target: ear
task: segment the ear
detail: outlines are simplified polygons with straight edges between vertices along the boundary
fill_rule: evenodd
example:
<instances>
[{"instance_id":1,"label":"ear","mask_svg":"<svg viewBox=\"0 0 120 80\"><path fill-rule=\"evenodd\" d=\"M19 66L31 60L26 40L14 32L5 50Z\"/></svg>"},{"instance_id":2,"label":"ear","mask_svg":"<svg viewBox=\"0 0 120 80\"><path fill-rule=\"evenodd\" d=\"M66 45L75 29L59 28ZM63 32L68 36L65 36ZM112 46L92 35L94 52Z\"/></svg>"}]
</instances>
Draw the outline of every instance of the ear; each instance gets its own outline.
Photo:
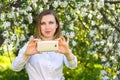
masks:
<instances>
[{"instance_id":1,"label":"ear","mask_svg":"<svg viewBox=\"0 0 120 80\"><path fill-rule=\"evenodd\" d=\"M56 24L56 28L58 28L58 24Z\"/></svg>"}]
</instances>

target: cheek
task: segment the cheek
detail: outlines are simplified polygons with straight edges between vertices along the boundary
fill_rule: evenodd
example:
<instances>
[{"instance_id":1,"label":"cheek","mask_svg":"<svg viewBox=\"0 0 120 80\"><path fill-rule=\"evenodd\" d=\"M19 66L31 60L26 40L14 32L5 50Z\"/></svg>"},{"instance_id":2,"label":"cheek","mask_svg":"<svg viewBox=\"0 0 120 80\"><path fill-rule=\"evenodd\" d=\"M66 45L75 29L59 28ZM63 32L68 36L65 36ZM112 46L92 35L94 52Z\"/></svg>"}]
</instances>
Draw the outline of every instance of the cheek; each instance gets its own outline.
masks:
<instances>
[{"instance_id":1,"label":"cheek","mask_svg":"<svg viewBox=\"0 0 120 80\"><path fill-rule=\"evenodd\" d=\"M45 28L46 27L42 26L40 28L41 31L45 30Z\"/></svg>"},{"instance_id":2,"label":"cheek","mask_svg":"<svg viewBox=\"0 0 120 80\"><path fill-rule=\"evenodd\" d=\"M53 25L55 26L52 28L56 30L58 26L57 25Z\"/></svg>"}]
</instances>

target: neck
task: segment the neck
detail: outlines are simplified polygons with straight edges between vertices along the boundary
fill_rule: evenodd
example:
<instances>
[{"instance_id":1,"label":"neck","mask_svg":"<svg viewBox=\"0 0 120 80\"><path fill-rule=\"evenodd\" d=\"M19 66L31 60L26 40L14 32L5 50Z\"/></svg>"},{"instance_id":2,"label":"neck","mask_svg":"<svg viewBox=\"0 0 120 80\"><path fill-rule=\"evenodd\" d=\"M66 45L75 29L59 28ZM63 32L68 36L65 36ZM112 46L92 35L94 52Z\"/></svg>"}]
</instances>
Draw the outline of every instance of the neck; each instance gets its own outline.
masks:
<instances>
[{"instance_id":1,"label":"neck","mask_svg":"<svg viewBox=\"0 0 120 80\"><path fill-rule=\"evenodd\" d=\"M54 38L52 37L48 38L50 37L43 37L42 40L54 40Z\"/></svg>"}]
</instances>

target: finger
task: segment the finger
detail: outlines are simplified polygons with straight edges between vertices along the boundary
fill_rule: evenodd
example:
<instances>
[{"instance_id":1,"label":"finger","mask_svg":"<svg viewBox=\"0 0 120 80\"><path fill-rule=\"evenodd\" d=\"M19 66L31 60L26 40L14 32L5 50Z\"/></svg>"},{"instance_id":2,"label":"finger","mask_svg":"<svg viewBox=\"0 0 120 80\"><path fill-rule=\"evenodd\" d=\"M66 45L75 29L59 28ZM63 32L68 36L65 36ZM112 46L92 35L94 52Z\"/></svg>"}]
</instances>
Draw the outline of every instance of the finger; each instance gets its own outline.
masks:
<instances>
[{"instance_id":1,"label":"finger","mask_svg":"<svg viewBox=\"0 0 120 80\"><path fill-rule=\"evenodd\" d=\"M55 40L59 41L61 39L59 38L55 39Z\"/></svg>"},{"instance_id":2,"label":"finger","mask_svg":"<svg viewBox=\"0 0 120 80\"><path fill-rule=\"evenodd\" d=\"M67 42L68 44L70 40L70 36L68 34L67 38Z\"/></svg>"},{"instance_id":3,"label":"finger","mask_svg":"<svg viewBox=\"0 0 120 80\"><path fill-rule=\"evenodd\" d=\"M60 51L59 49L55 52L60 53L61 53L61 49Z\"/></svg>"},{"instance_id":4,"label":"finger","mask_svg":"<svg viewBox=\"0 0 120 80\"><path fill-rule=\"evenodd\" d=\"M65 41L65 39L62 35L61 37L62 41Z\"/></svg>"},{"instance_id":5,"label":"finger","mask_svg":"<svg viewBox=\"0 0 120 80\"><path fill-rule=\"evenodd\" d=\"M37 42L33 39L32 38L29 42L28 46L35 47L37 46Z\"/></svg>"}]
</instances>

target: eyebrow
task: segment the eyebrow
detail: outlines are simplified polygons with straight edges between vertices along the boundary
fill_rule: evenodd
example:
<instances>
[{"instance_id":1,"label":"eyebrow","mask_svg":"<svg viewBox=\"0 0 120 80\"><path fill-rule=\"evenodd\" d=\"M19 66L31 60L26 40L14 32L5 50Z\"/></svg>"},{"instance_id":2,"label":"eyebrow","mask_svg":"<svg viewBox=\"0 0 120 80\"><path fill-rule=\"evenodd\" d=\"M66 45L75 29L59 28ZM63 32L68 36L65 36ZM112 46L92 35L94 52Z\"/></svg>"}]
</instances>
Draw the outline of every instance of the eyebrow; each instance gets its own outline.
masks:
<instances>
[{"instance_id":1,"label":"eyebrow","mask_svg":"<svg viewBox=\"0 0 120 80\"><path fill-rule=\"evenodd\" d=\"M40 22L40 24L44 24L46 22Z\"/></svg>"},{"instance_id":2,"label":"eyebrow","mask_svg":"<svg viewBox=\"0 0 120 80\"><path fill-rule=\"evenodd\" d=\"M56 21L49 21L49 23L54 23ZM44 24L46 22L42 21L44 22L40 22L40 24Z\"/></svg>"}]
</instances>

